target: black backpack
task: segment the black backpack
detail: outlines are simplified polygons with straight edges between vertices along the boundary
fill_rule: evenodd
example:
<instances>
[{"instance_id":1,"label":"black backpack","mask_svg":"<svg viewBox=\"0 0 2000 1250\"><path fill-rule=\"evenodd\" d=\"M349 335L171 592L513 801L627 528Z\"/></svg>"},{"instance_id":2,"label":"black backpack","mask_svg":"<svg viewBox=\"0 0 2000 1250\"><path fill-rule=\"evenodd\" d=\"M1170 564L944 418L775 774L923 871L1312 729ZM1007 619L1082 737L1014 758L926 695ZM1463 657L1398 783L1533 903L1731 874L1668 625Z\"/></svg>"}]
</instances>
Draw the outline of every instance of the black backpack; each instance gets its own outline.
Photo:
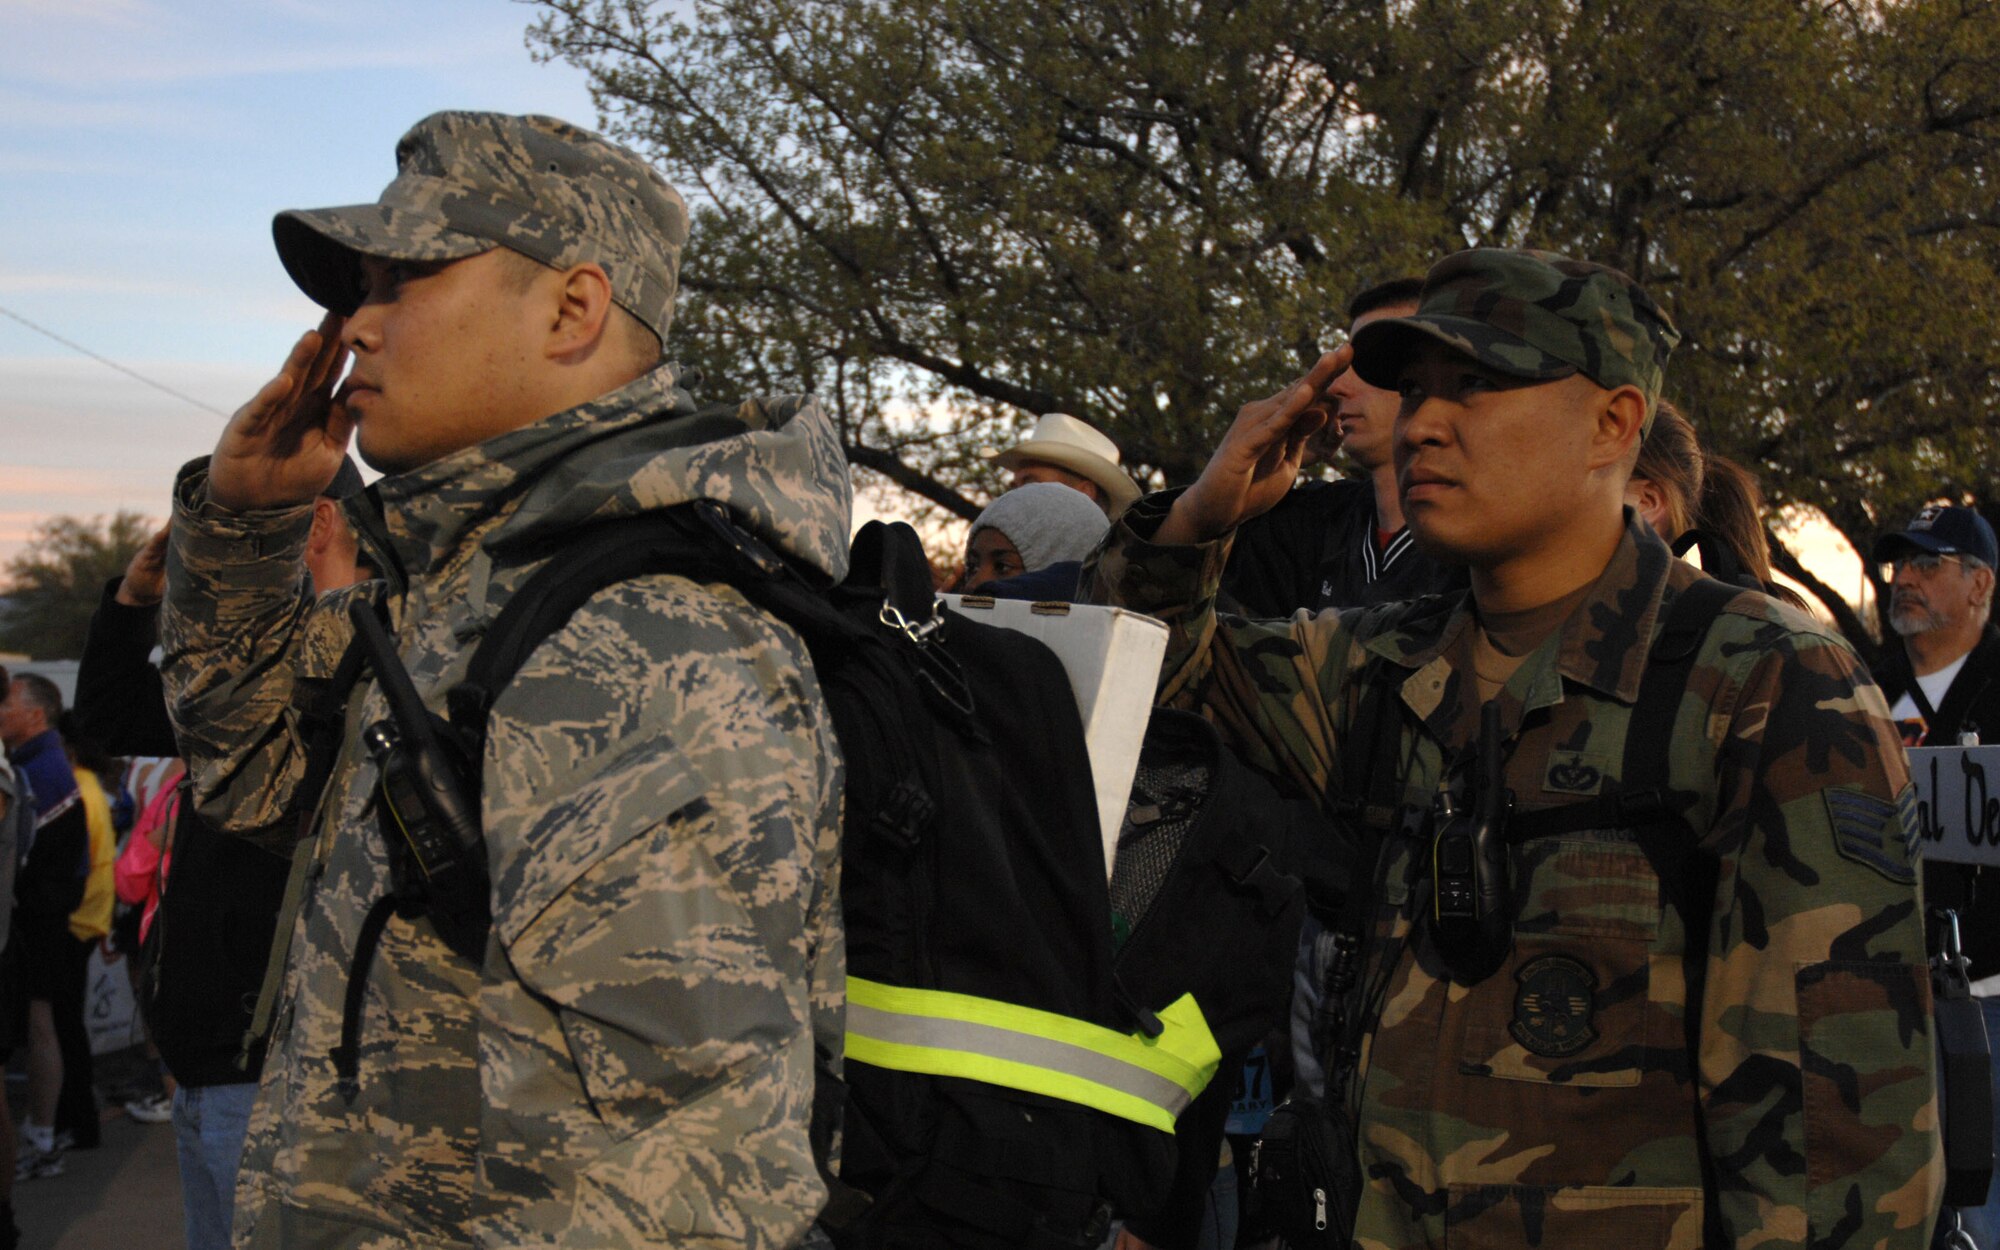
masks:
<instances>
[{"instance_id":1,"label":"black backpack","mask_svg":"<svg viewBox=\"0 0 2000 1250\"><path fill-rule=\"evenodd\" d=\"M1193 992L1223 1055L1242 1055L1287 1019L1296 949L1310 879L1314 896L1343 894L1348 865L1337 844L1334 825L1313 803L1286 797L1227 749L1214 725L1194 713L1160 706L1149 719L1111 879L1111 902L1122 936L1115 965L1122 985L1141 1003L1163 1003Z\"/></svg>"}]
</instances>

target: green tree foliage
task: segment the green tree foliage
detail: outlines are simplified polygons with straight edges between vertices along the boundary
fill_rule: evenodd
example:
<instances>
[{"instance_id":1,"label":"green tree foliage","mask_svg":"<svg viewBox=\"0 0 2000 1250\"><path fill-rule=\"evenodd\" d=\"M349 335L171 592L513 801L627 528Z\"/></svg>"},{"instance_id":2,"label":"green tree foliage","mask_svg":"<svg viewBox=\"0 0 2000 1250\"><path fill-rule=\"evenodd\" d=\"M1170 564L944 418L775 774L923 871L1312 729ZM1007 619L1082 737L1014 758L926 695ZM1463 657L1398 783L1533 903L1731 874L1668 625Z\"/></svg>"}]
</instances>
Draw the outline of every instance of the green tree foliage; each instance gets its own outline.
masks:
<instances>
[{"instance_id":1,"label":"green tree foliage","mask_svg":"<svg viewBox=\"0 0 2000 1250\"><path fill-rule=\"evenodd\" d=\"M20 652L39 660L80 658L88 624L109 579L119 576L158 524L140 514L121 510L113 516L88 518L61 516L51 518L37 528L26 548L6 564L7 585L0 609L0 650Z\"/></svg>"},{"instance_id":2,"label":"green tree foliage","mask_svg":"<svg viewBox=\"0 0 2000 1250\"><path fill-rule=\"evenodd\" d=\"M1618 265L1646 283L1687 333L1668 385L1711 445L1758 470L1774 502L1815 504L1858 544L1932 497L2000 499L2000 5L1991 0L1122 0L1059 6L1032 0L698 0L689 7L627 0L542 0L530 43L589 70L605 126L652 154L696 206L674 351L730 386L812 388L836 411L856 462L961 515L991 482L976 450L1004 443L1039 411L1068 410L1106 428L1154 485L1190 479L1239 402L1274 390L1338 333L1345 299L1361 286L1472 244L1534 245Z\"/></svg>"}]
</instances>

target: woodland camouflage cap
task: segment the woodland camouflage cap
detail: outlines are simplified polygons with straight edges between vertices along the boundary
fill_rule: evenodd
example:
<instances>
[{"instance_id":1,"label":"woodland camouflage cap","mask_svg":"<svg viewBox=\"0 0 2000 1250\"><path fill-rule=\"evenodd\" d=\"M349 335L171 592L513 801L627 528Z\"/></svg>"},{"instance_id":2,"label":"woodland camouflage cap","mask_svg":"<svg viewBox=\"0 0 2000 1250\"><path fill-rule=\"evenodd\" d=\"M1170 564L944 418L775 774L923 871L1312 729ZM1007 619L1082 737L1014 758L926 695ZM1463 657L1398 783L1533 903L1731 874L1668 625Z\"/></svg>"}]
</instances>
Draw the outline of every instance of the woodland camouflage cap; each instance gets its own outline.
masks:
<instances>
[{"instance_id":1,"label":"woodland camouflage cap","mask_svg":"<svg viewBox=\"0 0 2000 1250\"><path fill-rule=\"evenodd\" d=\"M295 281L314 302L344 315L353 312L362 298L358 256L415 261L440 261L472 256L500 244L556 269L594 260L606 270L615 300L664 340L676 293L678 264L688 235L688 213L682 197L655 169L635 154L595 134L551 117L441 111L417 123L396 145L397 175L374 204L281 212L272 227L280 258Z\"/></svg>"},{"instance_id":2,"label":"woodland camouflage cap","mask_svg":"<svg viewBox=\"0 0 2000 1250\"><path fill-rule=\"evenodd\" d=\"M1440 342L1510 376L1551 381L1580 372L1607 389L1629 384L1641 389L1648 402L1647 426L1661 391L1665 361L1681 336L1667 316L1637 284L1618 270L1545 252L1510 249L1476 249L1457 253L1437 263L1427 274L1415 315L1371 321L1356 334L1354 369L1368 384L1393 390L1409 354L1427 340Z\"/></svg>"}]
</instances>

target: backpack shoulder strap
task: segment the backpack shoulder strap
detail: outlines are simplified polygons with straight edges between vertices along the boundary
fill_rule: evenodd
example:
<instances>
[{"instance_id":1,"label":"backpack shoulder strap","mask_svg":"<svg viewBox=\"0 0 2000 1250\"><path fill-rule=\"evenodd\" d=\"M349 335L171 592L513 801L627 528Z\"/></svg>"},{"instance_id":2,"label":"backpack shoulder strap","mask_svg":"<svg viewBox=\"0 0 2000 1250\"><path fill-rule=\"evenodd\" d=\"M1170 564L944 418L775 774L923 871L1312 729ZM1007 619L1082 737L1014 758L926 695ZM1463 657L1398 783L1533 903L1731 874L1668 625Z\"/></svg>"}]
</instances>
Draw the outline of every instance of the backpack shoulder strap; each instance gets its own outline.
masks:
<instances>
[{"instance_id":1,"label":"backpack shoulder strap","mask_svg":"<svg viewBox=\"0 0 2000 1250\"><path fill-rule=\"evenodd\" d=\"M1345 715L1339 747L1338 794L1329 795L1328 810L1339 819L1379 835L1393 825L1402 800L1405 760L1398 709L1403 674L1382 656L1370 653L1354 668L1345 684ZM1433 596L1407 604L1392 604L1368 610L1355 627L1353 647L1365 648L1365 641L1378 635L1393 617L1397 629L1435 616L1453 604L1448 597Z\"/></svg>"},{"instance_id":2,"label":"backpack shoulder strap","mask_svg":"<svg viewBox=\"0 0 2000 1250\"><path fill-rule=\"evenodd\" d=\"M305 766L299 786L299 837L306 837L317 812L320 798L328 782L342 746L348 702L359 684L368 656L358 637L351 639L330 679L308 683L303 680L295 698L305 738Z\"/></svg>"},{"instance_id":3,"label":"backpack shoulder strap","mask_svg":"<svg viewBox=\"0 0 2000 1250\"><path fill-rule=\"evenodd\" d=\"M1698 527L1685 532L1670 544L1670 551L1677 557L1683 557L1691 550L1698 551L1701 568L1710 579L1719 581L1733 589L1753 589L1761 591L1766 589L1744 565L1733 550L1717 535Z\"/></svg>"},{"instance_id":4,"label":"backpack shoulder strap","mask_svg":"<svg viewBox=\"0 0 2000 1250\"><path fill-rule=\"evenodd\" d=\"M561 629L583 604L607 587L644 575L667 572L748 587L785 578L790 570L781 557L735 525L722 505L704 499L666 510L598 525L544 555L546 563L514 593L478 643L464 677L446 693L450 720L470 758L477 761L483 749L487 719L494 703L540 643ZM801 601L815 597L801 585Z\"/></svg>"},{"instance_id":5,"label":"backpack shoulder strap","mask_svg":"<svg viewBox=\"0 0 2000 1250\"><path fill-rule=\"evenodd\" d=\"M1674 722L1696 659L1712 625L1741 590L1738 586L1706 577L1688 586L1674 603L1667 624L1655 642L1628 730L1620 790L1650 810L1632 815L1640 845L1661 881L1663 900L1678 908L1686 935L1683 956L1685 995L1683 1051L1691 1063L1701 1048L1702 1001L1705 994L1710 914L1717 875L1716 863L1694 854L1684 806L1674 800L1669 787L1670 751ZM1724 1245L1729 1237L1721 1218L1716 1161L1710 1147L1706 1115L1696 1114L1695 1128L1704 1192L1704 1243Z\"/></svg>"},{"instance_id":6,"label":"backpack shoulder strap","mask_svg":"<svg viewBox=\"0 0 2000 1250\"><path fill-rule=\"evenodd\" d=\"M1642 780L1648 788L1665 789L1670 754L1658 747L1671 739L1673 726L1699 651L1712 626L1743 587L1706 576L1685 588L1672 604L1666 624L1654 642L1642 680L1627 737L1626 757L1621 775L1626 790L1634 789L1634 778Z\"/></svg>"},{"instance_id":7,"label":"backpack shoulder strap","mask_svg":"<svg viewBox=\"0 0 2000 1250\"><path fill-rule=\"evenodd\" d=\"M1682 590L1669 609L1666 623L1654 640L1631 715L1617 792L1593 800L1549 809L1513 813L1507 824L1510 841L1569 834L1592 828L1614 827L1640 830L1680 820L1681 813L1668 785L1671 753L1662 746L1672 740L1674 724L1699 651L1713 623L1743 588L1705 577Z\"/></svg>"}]
</instances>

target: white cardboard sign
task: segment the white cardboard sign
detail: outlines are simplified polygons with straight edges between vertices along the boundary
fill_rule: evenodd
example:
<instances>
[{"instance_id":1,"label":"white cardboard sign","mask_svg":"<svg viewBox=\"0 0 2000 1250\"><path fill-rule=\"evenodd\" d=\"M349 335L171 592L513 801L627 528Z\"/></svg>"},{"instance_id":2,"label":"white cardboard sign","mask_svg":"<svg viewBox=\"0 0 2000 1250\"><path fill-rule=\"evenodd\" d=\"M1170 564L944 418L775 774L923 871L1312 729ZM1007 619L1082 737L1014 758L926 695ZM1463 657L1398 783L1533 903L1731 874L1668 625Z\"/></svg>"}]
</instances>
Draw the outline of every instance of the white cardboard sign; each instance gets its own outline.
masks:
<instances>
[{"instance_id":1,"label":"white cardboard sign","mask_svg":"<svg viewBox=\"0 0 2000 1250\"><path fill-rule=\"evenodd\" d=\"M1168 628L1156 619L1121 608L1063 603L1040 603L975 596L943 595L948 606L973 620L1031 635L1049 647L1066 668L1083 725L1096 797L1108 880L1165 652Z\"/></svg>"},{"instance_id":2,"label":"white cardboard sign","mask_svg":"<svg viewBox=\"0 0 2000 1250\"><path fill-rule=\"evenodd\" d=\"M1918 801L1919 842L1923 858L1948 862L2000 865L2000 745L1968 747L1930 747L1909 749L1908 755Z\"/></svg>"}]
</instances>

